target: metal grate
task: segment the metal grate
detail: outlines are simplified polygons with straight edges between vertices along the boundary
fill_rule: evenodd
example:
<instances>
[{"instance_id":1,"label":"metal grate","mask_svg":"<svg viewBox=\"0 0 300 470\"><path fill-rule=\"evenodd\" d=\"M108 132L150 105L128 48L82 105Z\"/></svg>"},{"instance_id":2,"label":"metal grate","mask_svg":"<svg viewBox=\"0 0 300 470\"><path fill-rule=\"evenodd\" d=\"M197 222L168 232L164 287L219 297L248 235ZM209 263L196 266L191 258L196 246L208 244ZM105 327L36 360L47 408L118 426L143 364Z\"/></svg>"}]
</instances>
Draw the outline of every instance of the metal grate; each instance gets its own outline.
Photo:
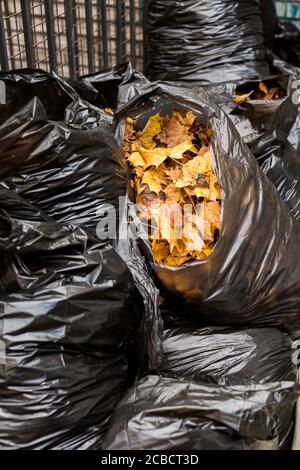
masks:
<instances>
[{"instance_id":1,"label":"metal grate","mask_svg":"<svg viewBox=\"0 0 300 470\"><path fill-rule=\"evenodd\" d=\"M48 71L53 70L63 77L76 79L80 75L90 73L130 60L136 68L142 69L143 61L142 0L0 0L0 64L1 70L5 70L29 67L35 67L42 68Z\"/></svg>"}]
</instances>

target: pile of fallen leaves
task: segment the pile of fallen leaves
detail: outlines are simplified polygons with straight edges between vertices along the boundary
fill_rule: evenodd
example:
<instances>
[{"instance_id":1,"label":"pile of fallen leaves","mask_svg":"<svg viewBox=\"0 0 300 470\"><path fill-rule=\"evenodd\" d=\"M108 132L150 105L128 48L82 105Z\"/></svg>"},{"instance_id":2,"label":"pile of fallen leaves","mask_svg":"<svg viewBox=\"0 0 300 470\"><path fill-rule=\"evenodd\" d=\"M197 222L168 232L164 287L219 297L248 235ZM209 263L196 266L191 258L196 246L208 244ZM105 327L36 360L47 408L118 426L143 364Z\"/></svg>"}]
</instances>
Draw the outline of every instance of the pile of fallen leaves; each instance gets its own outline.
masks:
<instances>
[{"instance_id":1,"label":"pile of fallen leaves","mask_svg":"<svg viewBox=\"0 0 300 470\"><path fill-rule=\"evenodd\" d=\"M285 93L280 86L273 86L269 89L264 82L260 82L257 88L252 90L248 93L244 94L236 94L233 101L237 103L240 103L251 100L277 100L283 98L285 95Z\"/></svg>"},{"instance_id":2,"label":"pile of fallen leaves","mask_svg":"<svg viewBox=\"0 0 300 470\"><path fill-rule=\"evenodd\" d=\"M132 170L132 185L135 191L137 205L144 208L138 213L141 219L148 221L147 232L151 244L154 257L157 263L172 266L178 266L192 260L204 260L211 254L219 236L221 203L221 192L219 184L211 166L210 144L212 133L211 128L197 122L196 116L192 112L180 110L173 112L171 116L161 116L157 114L150 117L143 131L137 131L135 127L136 123L131 118L127 119L124 143L124 152ZM186 215L187 204L190 209ZM180 232L180 224L183 228ZM201 222L199 226L199 216Z\"/></svg>"}]
</instances>

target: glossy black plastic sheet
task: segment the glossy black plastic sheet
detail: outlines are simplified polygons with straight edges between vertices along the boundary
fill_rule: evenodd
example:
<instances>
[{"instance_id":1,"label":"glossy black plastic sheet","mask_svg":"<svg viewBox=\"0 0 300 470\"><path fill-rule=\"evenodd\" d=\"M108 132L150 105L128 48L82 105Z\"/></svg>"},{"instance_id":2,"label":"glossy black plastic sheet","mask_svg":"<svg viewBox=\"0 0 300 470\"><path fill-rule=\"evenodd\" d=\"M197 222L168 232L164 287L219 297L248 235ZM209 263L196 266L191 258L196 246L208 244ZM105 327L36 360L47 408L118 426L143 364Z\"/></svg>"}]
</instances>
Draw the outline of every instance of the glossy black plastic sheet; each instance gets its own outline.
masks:
<instances>
[{"instance_id":1,"label":"glossy black plastic sheet","mask_svg":"<svg viewBox=\"0 0 300 470\"><path fill-rule=\"evenodd\" d=\"M100 218L98 209L105 203L111 203L118 212L120 196L125 195L127 174L121 151L113 137L111 127L101 110L91 109L79 102L71 104L67 111L70 124L49 120L44 108L37 97L28 103L0 125L0 150L1 156L0 183L40 209L44 211L57 222L68 222L82 226L94 235Z\"/></svg>"},{"instance_id":2,"label":"glossy black plastic sheet","mask_svg":"<svg viewBox=\"0 0 300 470\"><path fill-rule=\"evenodd\" d=\"M153 273L149 265L146 261L139 246L138 241L133 237L128 237L128 221L126 211L121 222L120 237L117 248L118 252L130 270L137 288L141 296L144 306L139 309L143 311L142 320L140 324L139 330L135 336L134 363L136 363L136 375L144 374L147 371L155 370L160 367L163 360L163 347L162 343L163 325L159 309L160 292L156 284ZM131 204L126 197L125 205Z\"/></svg>"},{"instance_id":3,"label":"glossy black plastic sheet","mask_svg":"<svg viewBox=\"0 0 300 470\"><path fill-rule=\"evenodd\" d=\"M10 117L0 121L0 328L1 340L5 345L5 364L0 366L0 449L95 448L99 446L113 409L131 384L136 367L132 352L135 334L141 323L142 301L137 291L130 271L116 250L117 240L112 240L97 230L100 210L108 203L114 206L119 214L118 197L126 194L127 170L106 114L82 101L73 90L71 102L64 111L65 121L54 121L50 102L53 98L51 89L52 77L48 75L49 94L47 98L44 86L45 73L30 75L8 74L6 84L16 83L11 100L16 103L22 102L22 107L11 110L9 104L4 105ZM66 85L55 78L55 91L63 89ZM30 81L35 96L24 94ZM43 89L38 89L41 78Z\"/></svg>"},{"instance_id":4,"label":"glossy black plastic sheet","mask_svg":"<svg viewBox=\"0 0 300 470\"><path fill-rule=\"evenodd\" d=\"M274 0L260 0L261 10L261 15L263 26L265 44L268 49L272 50L274 45L275 33L278 26L277 21L277 16L275 2Z\"/></svg>"},{"instance_id":5,"label":"glossy black plastic sheet","mask_svg":"<svg viewBox=\"0 0 300 470\"><path fill-rule=\"evenodd\" d=\"M293 363L292 356L293 351L291 338L286 334L275 328L239 328L211 326L201 327L194 325L166 310L163 313L165 328L163 337L164 357L164 362L159 371L162 376L167 377L188 379L199 382L219 384L224 386L262 384L284 381L296 382L296 367ZM293 431L294 411L294 404L288 401L278 417L279 444L282 449L290 445L289 439Z\"/></svg>"},{"instance_id":6,"label":"glossy black plastic sheet","mask_svg":"<svg viewBox=\"0 0 300 470\"><path fill-rule=\"evenodd\" d=\"M202 89L192 90L161 83L155 83L143 88L138 96L121 109L117 117L119 124L116 134L121 144L124 133L124 118L129 116L137 120L137 127L144 125L149 117L158 112L169 114L174 109L182 108L192 110L201 120L209 123L213 131L211 147L214 171L221 185L223 198L220 237L211 256L202 262L191 262L176 268L159 265L154 265L150 247L146 245L146 252L160 280L166 289L176 295L177 308L199 321L204 319L211 323L222 325L252 324L279 326L295 330L300 328L299 308L300 304L299 288L300 262L295 254L300 238L300 230L297 223L278 193L275 187L261 171L255 159L233 125L211 96Z\"/></svg>"},{"instance_id":7,"label":"glossy black plastic sheet","mask_svg":"<svg viewBox=\"0 0 300 470\"><path fill-rule=\"evenodd\" d=\"M206 326L200 327L187 321L183 318L164 313L164 327L163 342L165 355L163 367L160 368L161 373L171 376L224 385L249 385L253 383L260 384L269 382L290 381L296 382L296 368L292 361L292 340L287 334L276 328L261 328L241 327L237 328L221 326Z\"/></svg>"},{"instance_id":8,"label":"glossy black plastic sheet","mask_svg":"<svg viewBox=\"0 0 300 470\"><path fill-rule=\"evenodd\" d=\"M299 113L294 125L289 136L289 141L297 151L299 154L300 150L300 111L299 109Z\"/></svg>"},{"instance_id":9,"label":"glossy black plastic sheet","mask_svg":"<svg viewBox=\"0 0 300 470\"><path fill-rule=\"evenodd\" d=\"M278 86L284 91L285 96L278 100L251 100L238 104L232 100L236 93L247 93L258 87L260 80L248 80L240 82L230 82L217 85L212 85L207 88L230 118L258 161L262 169L267 175L275 186L297 220L300 220L299 202L300 196L298 181L300 180L299 166L300 156L287 142L288 135L293 146L300 149L300 132L298 107L293 98L295 91L294 82L296 78L296 68L285 63L272 56L271 60L273 71L278 74L263 78L267 87ZM116 108L117 109L139 94L143 86L149 82L141 73L132 72L129 79L118 85L118 98ZM126 70L133 71L129 63ZM174 86L181 86L177 81ZM277 165L272 171L272 164Z\"/></svg>"},{"instance_id":10,"label":"glossy black plastic sheet","mask_svg":"<svg viewBox=\"0 0 300 470\"><path fill-rule=\"evenodd\" d=\"M146 0L144 9L145 31L146 76L152 80L186 81L203 85L246 79L269 75L269 69L266 59L260 3L258 0L216 0L212 1L204 0L181 0L175 2L171 0Z\"/></svg>"},{"instance_id":11,"label":"glossy black plastic sheet","mask_svg":"<svg viewBox=\"0 0 300 470\"><path fill-rule=\"evenodd\" d=\"M275 36L275 41L273 50L281 59L290 64L300 67L300 32L296 25L292 21L288 19L279 19Z\"/></svg>"},{"instance_id":12,"label":"glossy black plastic sheet","mask_svg":"<svg viewBox=\"0 0 300 470\"><path fill-rule=\"evenodd\" d=\"M107 107L115 110L119 106L126 103L131 96L123 92L120 97L120 90L121 86L127 87L131 85L135 86L140 83L146 83L147 81L143 75L143 74L135 70L130 63L125 63L105 70L81 77L80 82L77 82L76 87L77 91L92 103L103 108ZM87 96L88 94L87 90L90 90L90 94L94 92L94 96ZM80 89L80 84L85 85L84 89Z\"/></svg>"},{"instance_id":13,"label":"glossy black plastic sheet","mask_svg":"<svg viewBox=\"0 0 300 470\"><path fill-rule=\"evenodd\" d=\"M44 449L51 448L78 434L82 434L93 424L99 426L98 437L100 441L111 413L130 383L126 344L137 319L133 303L134 287L128 269L113 249L90 252L85 249L83 233L77 242L75 228L70 228L73 245L69 247L65 239L56 237L56 248L46 252L32 249L29 253L20 254L13 251L1 252L1 291L0 310L1 338L6 348L6 364L1 368L0 381L2 400L0 416L0 449ZM18 271L18 277L13 284L14 271ZM57 228L68 233L67 227Z\"/></svg>"},{"instance_id":14,"label":"glossy black plastic sheet","mask_svg":"<svg viewBox=\"0 0 300 470\"><path fill-rule=\"evenodd\" d=\"M274 184L282 198L286 203L297 221L300 221L300 153L296 151L290 142L275 141L265 154L261 164L261 168L262 170Z\"/></svg>"},{"instance_id":15,"label":"glossy black plastic sheet","mask_svg":"<svg viewBox=\"0 0 300 470\"><path fill-rule=\"evenodd\" d=\"M207 88L230 118L253 153L264 171L279 191L283 199L288 205L294 216L299 220L300 216L299 206L300 194L298 187L298 182L300 175L298 168L299 155L286 143L287 135L295 147L300 146L300 128L297 117L298 105L291 100L295 91L294 84L296 68L272 57L271 60L273 71L278 74L264 78L264 83L270 88L274 86L280 86L285 93L284 97L278 100L252 100L239 104L232 101L236 93L247 93L258 87L259 80L248 80L240 82L225 83ZM140 73L133 70L131 64L126 64L82 79L97 85L107 87L114 78L114 109L118 109L140 93L142 86L150 82ZM272 165L276 163L276 169L272 170ZM285 72L279 76L278 72ZM264 18L266 23L269 18ZM179 82L173 84L179 86ZM262 8L267 10L266 5Z\"/></svg>"},{"instance_id":16,"label":"glossy black plastic sheet","mask_svg":"<svg viewBox=\"0 0 300 470\"><path fill-rule=\"evenodd\" d=\"M231 119L243 139L247 144L254 155L259 159L275 140L280 137L284 143L285 142L296 119L298 112L298 106L293 100L294 87L293 89L294 77L288 74L265 77L263 82L269 89L273 87L278 87L283 91L285 96L279 99L273 100L264 100L252 99L239 103L233 101L236 94L247 94L259 87L260 80L249 80L232 83L226 83L215 86L208 87L208 91L213 94L218 103Z\"/></svg>"},{"instance_id":17,"label":"glossy black plastic sheet","mask_svg":"<svg viewBox=\"0 0 300 470\"><path fill-rule=\"evenodd\" d=\"M235 125L241 136L256 158L263 171L273 183L297 220L300 220L300 212L299 208L300 194L299 182L300 178L300 155L287 140L290 135L295 133L290 129L295 128L295 124L298 114L298 107L294 98L295 90L294 86L295 76L291 74L268 77L263 82L270 88L274 86L280 87L285 93L285 97L277 100L250 100L238 104L232 101L236 94L246 94L258 88L259 81L249 81L237 83L229 83L209 88L220 105Z\"/></svg>"},{"instance_id":18,"label":"glossy black plastic sheet","mask_svg":"<svg viewBox=\"0 0 300 470\"><path fill-rule=\"evenodd\" d=\"M48 119L59 120L63 120L66 107L72 102L76 94L68 84L59 79L55 74L51 75L44 71L39 69L22 69L9 72L0 72L0 82L5 83L5 106L1 101L0 108L0 121L2 122L21 108L29 101L35 97L39 99L47 113Z\"/></svg>"},{"instance_id":19,"label":"glossy black plastic sheet","mask_svg":"<svg viewBox=\"0 0 300 470\"><path fill-rule=\"evenodd\" d=\"M298 102L298 115L289 135L289 140L295 149L300 153L300 64L298 67L288 63L281 59L273 55L271 59L272 65L275 70L279 70L282 73L287 73L291 75L295 81L294 83L293 90L295 102L299 101Z\"/></svg>"},{"instance_id":20,"label":"glossy black plastic sheet","mask_svg":"<svg viewBox=\"0 0 300 470\"><path fill-rule=\"evenodd\" d=\"M258 385L227 387L208 384L199 384L189 381L161 378L154 376L148 376L136 384L116 408L109 430L103 442L103 450L227 450L246 450L264 448L277 448L276 440L278 433L278 425L277 416L283 402L289 401L293 404L297 398L291 382L284 382L265 385Z\"/></svg>"}]
</instances>

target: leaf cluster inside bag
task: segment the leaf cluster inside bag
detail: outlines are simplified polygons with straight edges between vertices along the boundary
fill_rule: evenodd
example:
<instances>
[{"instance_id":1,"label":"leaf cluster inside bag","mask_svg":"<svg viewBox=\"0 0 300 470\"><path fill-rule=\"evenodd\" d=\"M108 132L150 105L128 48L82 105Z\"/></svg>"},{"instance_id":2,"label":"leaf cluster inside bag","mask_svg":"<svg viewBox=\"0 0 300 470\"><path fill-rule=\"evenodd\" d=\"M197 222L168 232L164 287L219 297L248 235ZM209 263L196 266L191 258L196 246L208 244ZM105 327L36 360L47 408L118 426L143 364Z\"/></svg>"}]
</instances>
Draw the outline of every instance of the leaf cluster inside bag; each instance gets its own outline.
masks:
<instances>
[{"instance_id":1,"label":"leaf cluster inside bag","mask_svg":"<svg viewBox=\"0 0 300 470\"><path fill-rule=\"evenodd\" d=\"M197 122L195 114L190 111L175 110L172 114L163 117L158 113L150 117L144 129L139 132L135 130L135 121L130 118L127 119L124 143L125 155L132 168L132 178L131 182L135 192L139 215L147 227L147 231L156 263L172 266L179 266L191 260L202 260L210 255L219 236L221 205L221 192L219 183L212 168L210 143L212 134L211 128Z\"/></svg>"},{"instance_id":2,"label":"leaf cluster inside bag","mask_svg":"<svg viewBox=\"0 0 300 470\"><path fill-rule=\"evenodd\" d=\"M234 97L233 101L237 103L241 103L245 101L254 100L262 100L266 101L271 100L279 100L285 96L285 92L278 84L266 86L268 85L261 80L256 88L254 88L248 92L244 93L238 92Z\"/></svg>"}]
</instances>

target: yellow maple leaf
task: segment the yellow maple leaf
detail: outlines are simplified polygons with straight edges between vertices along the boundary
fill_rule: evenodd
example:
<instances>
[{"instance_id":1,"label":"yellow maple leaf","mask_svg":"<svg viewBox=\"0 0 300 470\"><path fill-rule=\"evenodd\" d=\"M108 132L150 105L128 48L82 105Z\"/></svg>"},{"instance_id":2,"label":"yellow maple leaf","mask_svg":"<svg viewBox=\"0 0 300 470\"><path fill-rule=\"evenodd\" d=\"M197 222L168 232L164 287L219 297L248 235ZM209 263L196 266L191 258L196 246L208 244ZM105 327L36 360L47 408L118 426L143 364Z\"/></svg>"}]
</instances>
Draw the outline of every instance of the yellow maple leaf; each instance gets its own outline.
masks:
<instances>
[{"instance_id":1,"label":"yellow maple leaf","mask_svg":"<svg viewBox=\"0 0 300 470\"><path fill-rule=\"evenodd\" d=\"M170 168L165 170L166 175L168 176L170 180L174 183L179 179L182 177L182 170L177 165L176 167Z\"/></svg>"},{"instance_id":2,"label":"yellow maple leaf","mask_svg":"<svg viewBox=\"0 0 300 470\"><path fill-rule=\"evenodd\" d=\"M187 250L185 243L183 239L178 239L176 245L174 245L171 251L171 254L176 257L181 257L189 255L189 253Z\"/></svg>"},{"instance_id":3,"label":"yellow maple leaf","mask_svg":"<svg viewBox=\"0 0 300 470\"><path fill-rule=\"evenodd\" d=\"M167 145L168 148L173 147L184 142L188 139L188 135L190 126L186 125L186 123L178 120L179 119L174 114L168 122L167 120L167 125L164 127L162 132L158 136L159 141Z\"/></svg>"},{"instance_id":4,"label":"yellow maple leaf","mask_svg":"<svg viewBox=\"0 0 300 470\"><path fill-rule=\"evenodd\" d=\"M198 198L204 198L209 199L210 197L210 189L206 187L188 187L186 186L182 189L190 196L194 196Z\"/></svg>"},{"instance_id":5,"label":"yellow maple leaf","mask_svg":"<svg viewBox=\"0 0 300 470\"><path fill-rule=\"evenodd\" d=\"M194 151L194 146L190 139L174 147L170 148L157 148L149 150L141 147L139 150L140 153L146 162L145 168L148 168L150 166L154 166L158 167L169 157L173 159L183 159L183 154L187 151Z\"/></svg>"},{"instance_id":6,"label":"yellow maple leaf","mask_svg":"<svg viewBox=\"0 0 300 470\"><path fill-rule=\"evenodd\" d=\"M144 173L144 171L142 167L138 166L139 167L135 167L134 170L135 173L139 179L141 179Z\"/></svg>"},{"instance_id":7,"label":"yellow maple leaf","mask_svg":"<svg viewBox=\"0 0 300 470\"><path fill-rule=\"evenodd\" d=\"M259 84L259 90L263 92L263 93L267 95L269 92L269 91L266 85L261 81Z\"/></svg>"},{"instance_id":8,"label":"yellow maple leaf","mask_svg":"<svg viewBox=\"0 0 300 470\"><path fill-rule=\"evenodd\" d=\"M210 149L208 149L205 153L204 155L200 155L196 157L189 162L188 162L186 170L190 173L194 171L199 172L196 174L206 174L212 171Z\"/></svg>"},{"instance_id":9,"label":"yellow maple leaf","mask_svg":"<svg viewBox=\"0 0 300 470\"><path fill-rule=\"evenodd\" d=\"M160 133L161 131L161 123L160 125L161 118L159 113L157 113L149 118L147 124L143 130L140 134L139 139L142 147L146 148L147 149L153 149L156 147L156 143L153 141L153 137Z\"/></svg>"},{"instance_id":10,"label":"yellow maple leaf","mask_svg":"<svg viewBox=\"0 0 300 470\"><path fill-rule=\"evenodd\" d=\"M199 174L206 174L212 171L210 155L209 149L204 155L198 155L191 160L184 164L182 168L182 177L176 182L176 187L182 188L186 186L197 186L197 181Z\"/></svg>"},{"instance_id":11,"label":"yellow maple leaf","mask_svg":"<svg viewBox=\"0 0 300 470\"><path fill-rule=\"evenodd\" d=\"M206 259L207 258L205 254L204 255L203 251L195 251L191 253L193 259L195 259L201 261Z\"/></svg>"},{"instance_id":12,"label":"yellow maple leaf","mask_svg":"<svg viewBox=\"0 0 300 470\"><path fill-rule=\"evenodd\" d=\"M168 155L170 158L177 159L182 159L185 152L190 151L196 153L197 153L197 150L190 139L189 139L184 142L170 149L166 149L168 150Z\"/></svg>"},{"instance_id":13,"label":"yellow maple leaf","mask_svg":"<svg viewBox=\"0 0 300 470\"><path fill-rule=\"evenodd\" d=\"M170 255L170 247L168 242L164 240L158 240L154 239L152 243L152 251L156 262L160 264Z\"/></svg>"},{"instance_id":14,"label":"yellow maple leaf","mask_svg":"<svg viewBox=\"0 0 300 470\"><path fill-rule=\"evenodd\" d=\"M146 168L150 167L148 166L153 166L157 167L161 165L166 159L167 157L167 153L165 148L157 148L150 150L140 147L139 150L140 153L146 162L145 167Z\"/></svg>"},{"instance_id":15,"label":"yellow maple leaf","mask_svg":"<svg viewBox=\"0 0 300 470\"><path fill-rule=\"evenodd\" d=\"M177 111L176 110L173 114L173 117L177 118L179 122L183 125L190 127L191 127L194 122L196 118L196 115L191 111L189 111L184 114L181 113Z\"/></svg>"},{"instance_id":16,"label":"yellow maple leaf","mask_svg":"<svg viewBox=\"0 0 300 470\"><path fill-rule=\"evenodd\" d=\"M128 161L132 164L133 167L144 167L145 165L145 161L141 154L138 152L134 152L128 157Z\"/></svg>"},{"instance_id":17,"label":"yellow maple leaf","mask_svg":"<svg viewBox=\"0 0 300 470\"><path fill-rule=\"evenodd\" d=\"M199 198L203 198L210 199L210 189L205 187L198 187L194 188L195 197Z\"/></svg>"},{"instance_id":18,"label":"yellow maple leaf","mask_svg":"<svg viewBox=\"0 0 300 470\"><path fill-rule=\"evenodd\" d=\"M181 256L176 257L172 255L169 255L164 261L164 263L168 266L175 267L180 266L185 263L191 259L191 255Z\"/></svg>"},{"instance_id":19,"label":"yellow maple leaf","mask_svg":"<svg viewBox=\"0 0 300 470\"><path fill-rule=\"evenodd\" d=\"M162 185L167 185L168 181L164 172L163 169L157 169L153 168L144 172L142 179L142 184L147 184L150 190L151 191L156 193L157 195L162 189Z\"/></svg>"},{"instance_id":20,"label":"yellow maple leaf","mask_svg":"<svg viewBox=\"0 0 300 470\"><path fill-rule=\"evenodd\" d=\"M253 90L246 94L236 95L235 96L233 99L233 101L237 103L237 104L250 100L251 95L254 93L254 90Z\"/></svg>"},{"instance_id":21,"label":"yellow maple leaf","mask_svg":"<svg viewBox=\"0 0 300 470\"><path fill-rule=\"evenodd\" d=\"M196 116L192 111L188 111L185 116L185 122L187 126L191 127L196 119Z\"/></svg>"},{"instance_id":22,"label":"yellow maple leaf","mask_svg":"<svg viewBox=\"0 0 300 470\"><path fill-rule=\"evenodd\" d=\"M184 196L182 192L178 187L177 189L174 183L170 183L164 190L164 192L166 196L166 202L170 202L179 203L183 201Z\"/></svg>"}]
</instances>

